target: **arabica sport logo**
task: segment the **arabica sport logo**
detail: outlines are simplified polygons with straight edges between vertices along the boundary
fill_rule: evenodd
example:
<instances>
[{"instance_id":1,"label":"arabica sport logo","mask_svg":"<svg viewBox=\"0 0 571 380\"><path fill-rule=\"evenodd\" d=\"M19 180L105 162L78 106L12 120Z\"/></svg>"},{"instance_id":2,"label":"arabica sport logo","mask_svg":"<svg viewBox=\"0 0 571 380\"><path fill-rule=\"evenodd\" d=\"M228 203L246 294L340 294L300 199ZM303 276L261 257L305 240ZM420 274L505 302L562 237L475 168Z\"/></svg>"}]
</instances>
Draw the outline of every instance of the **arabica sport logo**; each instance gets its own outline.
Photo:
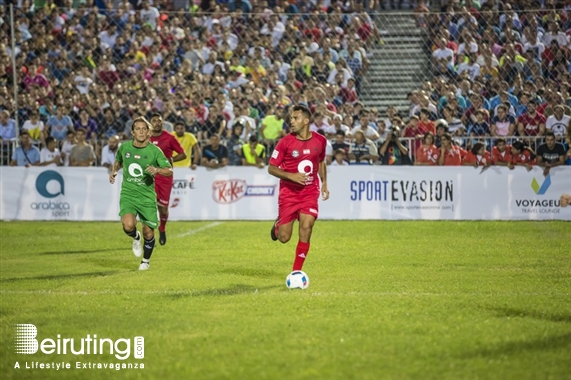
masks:
<instances>
[{"instance_id":1,"label":"arabica sport logo","mask_svg":"<svg viewBox=\"0 0 571 380\"><path fill-rule=\"evenodd\" d=\"M46 198L54 198L60 195L65 195L64 183L64 179L58 172L51 170L42 172L37 178L36 181L36 189L40 195ZM48 189L48 184L52 188L52 181L56 181L59 185L59 189L52 189ZM53 190L58 190L54 192Z\"/></svg>"},{"instance_id":2,"label":"arabica sport logo","mask_svg":"<svg viewBox=\"0 0 571 380\"><path fill-rule=\"evenodd\" d=\"M45 198L49 199L49 201L39 202L32 202L30 205L30 209L38 211L51 211L52 217L59 218L70 216L70 211L71 207L70 203L55 200L52 198L63 198L65 195L65 186L64 179L59 172L52 170L47 170L38 175L35 183L38 194Z\"/></svg>"},{"instance_id":3,"label":"arabica sport logo","mask_svg":"<svg viewBox=\"0 0 571 380\"><path fill-rule=\"evenodd\" d=\"M543 182L540 186L536 178L533 178L531 185L532 188L537 195L544 195L550 186L551 184L550 174L548 174Z\"/></svg>"},{"instance_id":4,"label":"arabica sport logo","mask_svg":"<svg viewBox=\"0 0 571 380\"><path fill-rule=\"evenodd\" d=\"M138 335L132 339L121 338L114 340L107 338L98 338L95 333L92 337L89 333L85 338L78 339L72 338L62 338L58 333L56 338L45 338L41 342L37 340L38 331L35 325L31 324L16 324L14 334L14 349L17 354L24 354L28 355L35 354L39 351L44 354L48 355L55 354L88 355L114 355L117 359L122 360L128 359L133 352L133 359L144 359L144 337Z\"/></svg>"}]
</instances>

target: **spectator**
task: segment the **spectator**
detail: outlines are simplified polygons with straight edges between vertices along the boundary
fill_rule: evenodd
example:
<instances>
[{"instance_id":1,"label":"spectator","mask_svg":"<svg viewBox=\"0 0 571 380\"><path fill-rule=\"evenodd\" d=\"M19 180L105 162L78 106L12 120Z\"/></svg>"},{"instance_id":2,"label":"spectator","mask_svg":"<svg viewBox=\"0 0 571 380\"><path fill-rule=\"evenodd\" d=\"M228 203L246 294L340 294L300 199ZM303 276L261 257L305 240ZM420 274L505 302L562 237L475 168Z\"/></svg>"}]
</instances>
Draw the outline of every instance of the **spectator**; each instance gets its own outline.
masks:
<instances>
[{"instance_id":1,"label":"spectator","mask_svg":"<svg viewBox=\"0 0 571 380\"><path fill-rule=\"evenodd\" d=\"M224 167L228 164L228 151L225 146L220 144L220 137L216 134L212 134L210 137L210 144L203 147L201 162L202 166L213 169Z\"/></svg>"},{"instance_id":2,"label":"spectator","mask_svg":"<svg viewBox=\"0 0 571 380\"><path fill-rule=\"evenodd\" d=\"M79 113L79 120L76 121L74 127L75 131L78 131L79 129L83 129L86 135L85 138L89 140L95 140L98 135L98 126L95 120L89 116L87 111L84 107Z\"/></svg>"},{"instance_id":3,"label":"spectator","mask_svg":"<svg viewBox=\"0 0 571 380\"><path fill-rule=\"evenodd\" d=\"M111 171L115 162L116 154L120 145L119 140L120 142L119 136L115 135L110 137L107 144L102 148L101 157L101 165L105 167L110 171Z\"/></svg>"},{"instance_id":4,"label":"spectator","mask_svg":"<svg viewBox=\"0 0 571 380\"><path fill-rule=\"evenodd\" d=\"M362 130L357 130L354 135L355 139L351 146L349 150L349 158L351 163L360 164L372 165L379 157L377 153L377 150L374 144L371 140L367 139L365 135Z\"/></svg>"},{"instance_id":5,"label":"spectator","mask_svg":"<svg viewBox=\"0 0 571 380\"><path fill-rule=\"evenodd\" d=\"M533 151L528 147L524 145L522 141L516 141L512 144L511 151L511 160L508 164L509 169L512 170L517 166L525 166L528 172L532 170L532 166L536 164L535 155Z\"/></svg>"},{"instance_id":6,"label":"spectator","mask_svg":"<svg viewBox=\"0 0 571 380\"><path fill-rule=\"evenodd\" d=\"M350 164L346 161L346 151L343 149L336 149L335 152L334 158L330 164L332 166L346 166Z\"/></svg>"},{"instance_id":7,"label":"spectator","mask_svg":"<svg viewBox=\"0 0 571 380\"><path fill-rule=\"evenodd\" d=\"M537 148L537 165L538 165L544 168L543 174L546 176L549 174L551 168L558 166L563 165L565 161L565 149L562 144L557 142L554 134L551 130L545 134L545 143L541 145Z\"/></svg>"},{"instance_id":8,"label":"spectator","mask_svg":"<svg viewBox=\"0 0 571 380\"><path fill-rule=\"evenodd\" d=\"M17 127L14 119L10 118L10 113L6 110L2 110L0 113L0 142L4 143L16 139L17 131Z\"/></svg>"},{"instance_id":9,"label":"spectator","mask_svg":"<svg viewBox=\"0 0 571 380\"><path fill-rule=\"evenodd\" d=\"M200 140L204 140L211 137L212 135L217 134L221 138L226 137L226 121L223 116L219 111L218 106L214 105L210 106L207 119L204 124L198 138Z\"/></svg>"},{"instance_id":10,"label":"spectator","mask_svg":"<svg viewBox=\"0 0 571 380\"><path fill-rule=\"evenodd\" d=\"M515 131L515 120L513 116L507 114L507 107L501 103L497 108L497 115L492 118L491 123L491 133L493 137L513 136Z\"/></svg>"},{"instance_id":11,"label":"spectator","mask_svg":"<svg viewBox=\"0 0 571 380\"><path fill-rule=\"evenodd\" d=\"M64 166L69 166L69 159L71 152L73 148L77 143L76 136L75 132L72 130L68 130L66 137L66 140L63 142L61 150L61 156L64 161Z\"/></svg>"},{"instance_id":12,"label":"spectator","mask_svg":"<svg viewBox=\"0 0 571 380\"><path fill-rule=\"evenodd\" d=\"M78 128L76 131L76 135L77 141L76 145L73 147L69 156L69 166L92 166L95 161L95 154L92 146L86 143L86 130L82 128Z\"/></svg>"},{"instance_id":13,"label":"spectator","mask_svg":"<svg viewBox=\"0 0 571 380\"><path fill-rule=\"evenodd\" d=\"M372 124L369 117L370 113L369 109L362 109L360 113L359 124L351 130L351 134L354 136L357 131L364 131L365 137L373 141L376 141L380 138L376 130L376 125Z\"/></svg>"},{"instance_id":14,"label":"spectator","mask_svg":"<svg viewBox=\"0 0 571 380\"><path fill-rule=\"evenodd\" d=\"M40 151L36 147L32 145L30 136L27 130L23 130L20 134L20 146L15 149L12 156L11 166L26 166L24 167L36 166L40 161Z\"/></svg>"},{"instance_id":15,"label":"spectator","mask_svg":"<svg viewBox=\"0 0 571 380\"><path fill-rule=\"evenodd\" d=\"M558 105L554 107L554 114L547 118L545 127L547 131L552 131L558 139L562 139L566 135L569 124L571 120L571 117L564 113L565 109L563 105Z\"/></svg>"},{"instance_id":16,"label":"spectator","mask_svg":"<svg viewBox=\"0 0 571 380\"><path fill-rule=\"evenodd\" d=\"M350 145L345 142L345 138L346 136L344 131L342 130L337 130L336 134L335 135L335 141L332 145L332 150L336 152L337 150L342 149L345 153L346 155L349 151L350 147Z\"/></svg>"},{"instance_id":17,"label":"spectator","mask_svg":"<svg viewBox=\"0 0 571 380\"><path fill-rule=\"evenodd\" d=\"M228 165L235 166L242 166L242 146L244 145L243 134L244 127L241 121L233 122L232 129L232 133L230 137L226 142L226 146L228 151Z\"/></svg>"},{"instance_id":18,"label":"spectator","mask_svg":"<svg viewBox=\"0 0 571 380\"><path fill-rule=\"evenodd\" d=\"M30 137L34 141L40 141L44 142L45 138L44 133L44 123L39 119L39 115L38 111L32 111L30 114L30 119L25 121L22 127L22 131L27 131Z\"/></svg>"},{"instance_id":19,"label":"spectator","mask_svg":"<svg viewBox=\"0 0 571 380\"><path fill-rule=\"evenodd\" d=\"M462 157L463 155L459 147L452 144L452 137L450 133L446 133L441 136L441 145L439 158L438 165L443 166L460 166L462 163Z\"/></svg>"},{"instance_id":20,"label":"spectator","mask_svg":"<svg viewBox=\"0 0 571 380\"><path fill-rule=\"evenodd\" d=\"M278 139L284 136L285 134L283 130L284 128L284 121L283 117L284 109L281 105L275 108L274 114L267 115L262 121L260 130L259 132L263 139L266 144L273 144Z\"/></svg>"},{"instance_id":21,"label":"spectator","mask_svg":"<svg viewBox=\"0 0 571 380\"><path fill-rule=\"evenodd\" d=\"M242 166L256 166L262 168L265 166L264 161L265 163L266 153L264 145L260 144L256 135L250 135L248 143L242 145Z\"/></svg>"},{"instance_id":22,"label":"spectator","mask_svg":"<svg viewBox=\"0 0 571 380\"><path fill-rule=\"evenodd\" d=\"M493 164L493 160L490 154L486 149L483 143L478 142L474 144L470 151L468 151L464 160L463 161L462 165L467 166L472 166L476 167L481 166L487 167Z\"/></svg>"},{"instance_id":23,"label":"spectator","mask_svg":"<svg viewBox=\"0 0 571 380\"><path fill-rule=\"evenodd\" d=\"M56 115L50 116L47 121L47 126L50 132L49 131L50 136L54 138L58 141L62 141L65 140L68 131L71 130L73 131L73 123L69 115L66 114L66 107L63 105L56 108Z\"/></svg>"},{"instance_id":24,"label":"spectator","mask_svg":"<svg viewBox=\"0 0 571 380\"><path fill-rule=\"evenodd\" d=\"M401 141L400 136L400 128L395 123L395 119L389 136L381 146L379 149L379 155L381 158L382 165L408 165L412 164L409 155L408 157L409 151L404 140Z\"/></svg>"},{"instance_id":25,"label":"spectator","mask_svg":"<svg viewBox=\"0 0 571 380\"><path fill-rule=\"evenodd\" d=\"M438 164L439 152L438 148L434 145L435 137L433 133L429 131L425 133L422 139L422 144L416 153L416 157L414 165L419 166L433 166Z\"/></svg>"},{"instance_id":26,"label":"spectator","mask_svg":"<svg viewBox=\"0 0 571 380\"><path fill-rule=\"evenodd\" d=\"M110 107L104 110L103 115L99 114L97 123L98 127L98 133L100 139L109 139L113 136L117 135L124 130L124 125L122 125L120 120Z\"/></svg>"},{"instance_id":27,"label":"spectator","mask_svg":"<svg viewBox=\"0 0 571 380\"><path fill-rule=\"evenodd\" d=\"M543 136L545 133L546 118L541 114L537 112L537 105L536 101L532 99L528 103L527 112L518 118L518 131L520 136Z\"/></svg>"},{"instance_id":28,"label":"spectator","mask_svg":"<svg viewBox=\"0 0 571 380\"><path fill-rule=\"evenodd\" d=\"M179 121L174 124L174 131L172 134L179 142L183 149L186 154L186 158L183 160L173 162L173 167L189 167L193 170L195 170L200 161L200 152L198 143L197 139L193 133L187 132L185 130L185 126L183 122ZM176 152L174 154L176 157Z\"/></svg>"},{"instance_id":29,"label":"spectator","mask_svg":"<svg viewBox=\"0 0 571 380\"><path fill-rule=\"evenodd\" d=\"M62 160L60 151L56 147L57 142L55 138L49 135L45 140L46 146L40 150L40 164L37 166L59 166L63 165L63 160Z\"/></svg>"},{"instance_id":30,"label":"spectator","mask_svg":"<svg viewBox=\"0 0 571 380\"><path fill-rule=\"evenodd\" d=\"M506 145L506 140L503 138L497 138L495 145L492 149L492 158L495 164L501 166L508 166L512 160L511 153L511 146Z\"/></svg>"}]
</instances>

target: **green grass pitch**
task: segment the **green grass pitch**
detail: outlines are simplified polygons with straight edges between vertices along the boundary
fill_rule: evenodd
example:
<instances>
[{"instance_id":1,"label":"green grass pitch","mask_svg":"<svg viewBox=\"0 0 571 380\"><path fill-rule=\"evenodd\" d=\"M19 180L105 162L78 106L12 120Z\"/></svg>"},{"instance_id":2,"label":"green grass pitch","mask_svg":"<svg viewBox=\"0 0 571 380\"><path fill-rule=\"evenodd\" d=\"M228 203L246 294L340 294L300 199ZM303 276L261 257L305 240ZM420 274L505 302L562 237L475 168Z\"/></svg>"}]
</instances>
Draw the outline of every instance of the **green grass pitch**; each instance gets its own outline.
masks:
<instances>
[{"instance_id":1,"label":"green grass pitch","mask_svg":"<svg viewBox=\"0 0 571 380\"><path fill-rule=\"evenodd\" d=\"M20 379L338 379L571 379L571 224L567 222L453 222L317 221L305 269L312 281L308 290L288 290L284 283L293 261L297 234L286 246L268 239L271 222L204 222L168 222L168 245L156 247L149 272L138 272L138 261L130 251L131 240L123 234L120 223L24 222L1 222L0 286L0 379ZM111 355L17 355L13 348L13 324L30 323L37 325L39 340L58 336L79 339L89 334L115 339L145 337L145 357L141 360L130 358L125 362L144 363L145 369L74 369L75 362L106 363L122 362ZM44 363L58 362L71 363L72 370L24 369L24 364L33 362Z\"/></svg>"}]
</instances>

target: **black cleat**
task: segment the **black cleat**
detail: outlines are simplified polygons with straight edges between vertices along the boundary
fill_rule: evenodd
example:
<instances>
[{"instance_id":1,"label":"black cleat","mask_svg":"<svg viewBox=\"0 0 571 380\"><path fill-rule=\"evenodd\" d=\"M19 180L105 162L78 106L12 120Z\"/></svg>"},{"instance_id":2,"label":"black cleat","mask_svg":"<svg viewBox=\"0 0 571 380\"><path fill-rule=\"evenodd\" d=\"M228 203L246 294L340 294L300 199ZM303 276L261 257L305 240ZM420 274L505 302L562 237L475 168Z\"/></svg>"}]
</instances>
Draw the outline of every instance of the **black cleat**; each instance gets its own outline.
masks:
<instances>
[{"instance_id":1,"label":"black cleat","mask_svg":"<svg viewBox=\"0 0 571 380\"><path fill-rule=\"evenodd\" d=\"M277 218L273 225L271 229L271 234L270 232L271 238L273 241L277 241L278 239L278 238L275 233L276 224L277 222Z\"/></svg>"},{"instance_id":2,"label":"black cleat","mask_svg":"<svg viewBox=\"0 0 571 380\"><path fill-rule=\"evenodd\" d=\"M165 245L167 240L166 235L166 231L162 231L164 232L159 232L160 234L159 241L160 245Z\"/></svg>"}]
</instances>

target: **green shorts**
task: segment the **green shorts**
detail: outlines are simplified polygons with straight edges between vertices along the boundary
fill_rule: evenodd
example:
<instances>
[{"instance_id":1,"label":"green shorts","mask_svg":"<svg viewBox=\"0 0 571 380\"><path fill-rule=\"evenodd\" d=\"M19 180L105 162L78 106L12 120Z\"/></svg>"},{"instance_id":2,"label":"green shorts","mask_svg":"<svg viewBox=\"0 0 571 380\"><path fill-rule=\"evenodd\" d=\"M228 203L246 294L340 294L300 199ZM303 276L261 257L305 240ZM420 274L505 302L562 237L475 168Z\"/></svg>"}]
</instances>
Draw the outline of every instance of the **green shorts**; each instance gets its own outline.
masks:
<instances>
[{"instance_id":1,"label":"green shorts","mask_svg":"<svg viewBox=\"0 0 571 380\"><path fill-rule=\"evenodd\" d=\"M149 227L153 229L157 228L159 224L158 222L157 209L156 201L150 202L144 202L138 201L131 199L126 198L122 198L120 201L120 211L119 216L123 217L124 215L128 214L132 214L139 217L140 221L145 224Z\"/></svg>"}]
</instances>

